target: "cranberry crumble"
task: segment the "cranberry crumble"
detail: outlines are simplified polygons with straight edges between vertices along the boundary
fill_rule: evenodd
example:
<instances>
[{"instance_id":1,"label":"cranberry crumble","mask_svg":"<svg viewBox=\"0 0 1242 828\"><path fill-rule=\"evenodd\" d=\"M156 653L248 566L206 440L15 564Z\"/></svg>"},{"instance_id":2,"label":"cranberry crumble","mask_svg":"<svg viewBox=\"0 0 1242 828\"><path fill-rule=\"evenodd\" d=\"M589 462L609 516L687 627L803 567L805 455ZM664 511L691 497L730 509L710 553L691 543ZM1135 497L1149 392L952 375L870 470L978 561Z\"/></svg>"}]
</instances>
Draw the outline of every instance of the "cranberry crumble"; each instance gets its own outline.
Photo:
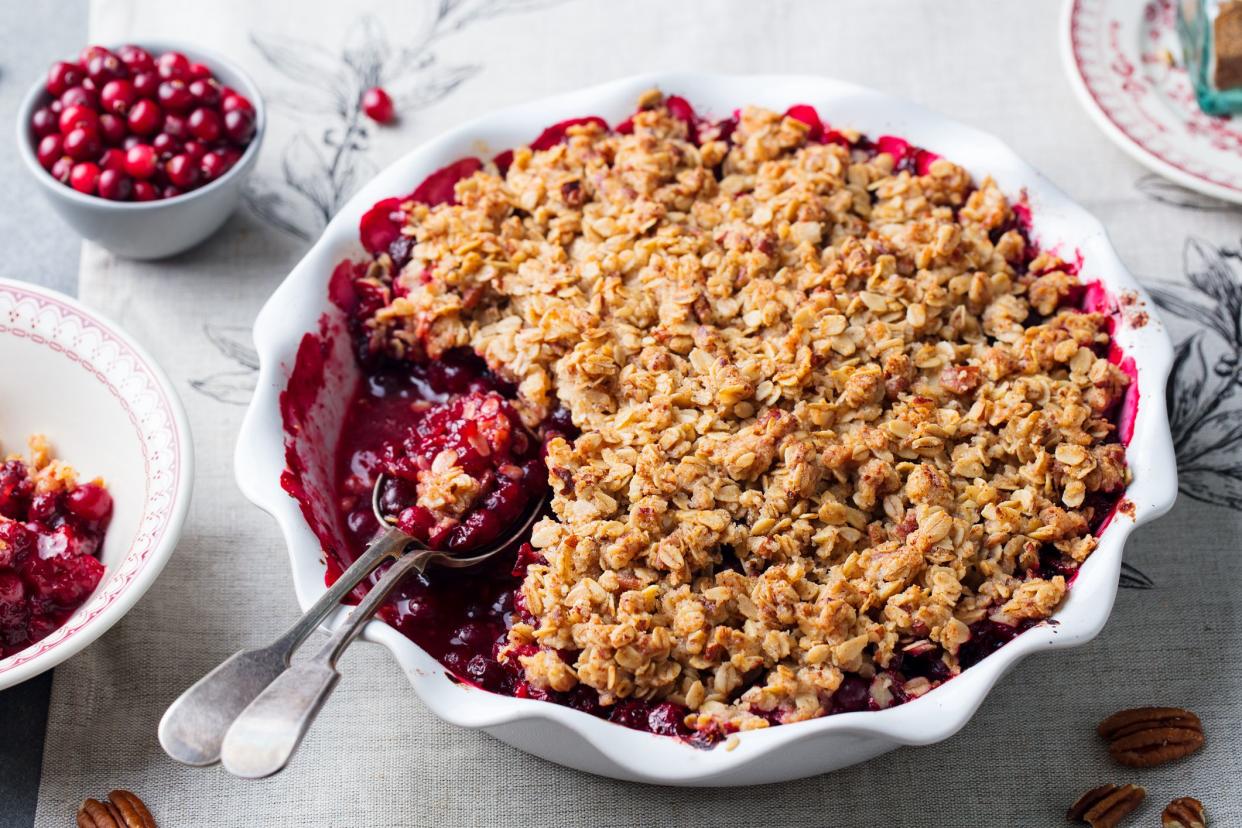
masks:
<instances>
[{"instance_id":1,"label":"cranberry crumble","mask_svg":"<svg viewBox=\"0 0 1242 828\"><path fill-rule=\"evenodd\" d=\"M218 81L209 69L178 52L165 52L156 57L138 46L125 45L114 53L100 45L87 47L76 62L57 62L50 68L45 85L49 98L31 117L30 129L39 163L56 178L79 192L115 201L148 201L176 196L216 180L236 164L255 133L256 113L250 100Z\"/></svg>"},{"instance_id":2,"label":"cranberry crumble","mask_svg":"<svg viewBox=\"0 0 1242 828\"><path fill-rule=\"evenodd\" d=\"M97 557L112 514L112 498L100 481L78 483L74 470L52 458L46 441L40 435L30 439L31 459L9 455L0 466L0 657L8 657L41 640L63 624L93 592L105 569Z\"/></svg>"},{"instance_id":3,"label":"cranberry crumble","mask_svg":"<svg viewBox=\"0 0 1242 828\"><path fill-rule=\"evenodd\" d=\"M533 142L486 162L468 158L435 174L409 196L381 201L361 221L367 261L342 263L333 279L333 299L348 311L365 380L347 417L338 454L339 499L351 542L337 564L356 556L376 529L365 498L378 469L395 478L386 496L414 533L446 546L480 544L514 521L546 478L552 490L551 508L511 559L480 573L428 572L387 609L387 617L462 679L493 691L560 702L632 727L709 743L728 732L898 704L927 693L1055 611L1130 478L1116 424L1130 380L1111 341L1112 318L1085 302L1077 266L1040 249L1028 238L1025 205L1011 205L995 184L904 140L831 127L805 104L780 113L747 106L721 122L702 119L685 100L651 92L633 117L613 128L594 116L554 125Z\"/></svg>"}]
</instances>

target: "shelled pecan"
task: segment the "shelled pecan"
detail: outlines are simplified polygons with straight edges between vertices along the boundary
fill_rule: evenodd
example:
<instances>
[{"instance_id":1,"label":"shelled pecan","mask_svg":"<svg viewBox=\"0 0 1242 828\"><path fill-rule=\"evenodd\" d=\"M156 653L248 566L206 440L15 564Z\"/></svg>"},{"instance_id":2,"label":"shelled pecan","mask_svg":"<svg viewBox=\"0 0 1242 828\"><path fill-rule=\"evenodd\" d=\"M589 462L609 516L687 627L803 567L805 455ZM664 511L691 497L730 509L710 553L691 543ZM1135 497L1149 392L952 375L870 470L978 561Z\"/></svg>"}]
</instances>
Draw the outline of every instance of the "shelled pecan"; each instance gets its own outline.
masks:
<instances>
[{"instance_id":1,"label":"shelled pecan","mask_svg":"<svg viewBox=\"0 0 1242 828\"><path fill-rule=\"evenodd\" d=\"M1109 753L1119 763L1132 767L1151 767L1184 757L1200 749L1205 744L1201 721L1194 713L1180 708L1144 707L1121 711L1105 719L1097 728L1098 734L1109 742Z\"/></svg>"},{"instance_id":2,"label":"shelled pecan","mask_svg":"<svg viewBox=\"0 0 1242 828\"><path fill-rule=\"evenodd\" d=\"M144 802L135 794L126 790L113 790L104 802L91 798L86 799L78 811L76 821L78 828L157 828L157 824Z\"/></svg>"},{"instance_id":3,"label":"shelled pecan","mask_svg":"<svg viewBox=\"0 0 1242 828\"><path fill-rule=\"evenodd\" d=\"M1142 803L1146 794L1144 788L1129 784L1122 785L1106 784L1092 789L1081 796L1067 811L1067 820L1086 823L1091 828L1113 828Z\"/></svg>"}]
</instances>

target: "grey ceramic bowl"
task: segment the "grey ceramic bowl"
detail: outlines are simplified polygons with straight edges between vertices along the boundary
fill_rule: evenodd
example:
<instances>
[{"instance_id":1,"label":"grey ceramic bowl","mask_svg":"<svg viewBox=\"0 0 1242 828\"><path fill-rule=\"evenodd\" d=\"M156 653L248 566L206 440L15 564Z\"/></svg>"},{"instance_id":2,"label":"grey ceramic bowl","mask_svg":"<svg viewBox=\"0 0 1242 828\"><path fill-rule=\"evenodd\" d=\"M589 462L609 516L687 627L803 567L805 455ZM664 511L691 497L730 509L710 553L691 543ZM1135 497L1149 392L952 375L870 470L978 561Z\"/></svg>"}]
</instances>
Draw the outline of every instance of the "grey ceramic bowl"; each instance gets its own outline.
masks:
<instances>
[{"instance_id":1,"label":"grey ceramic bowl","mask_svg":"<svg viewBox=\"0 0 1242 828\"><path fill-rule=\"evenodd\" d=\"M236 64L212 52L191 45L166 41L145 41L138 44L155 55L172 50L184 53L190 60L206 64L223 85L230 86L248 98L255 108L256 126L254 137L237 163L220 178L200 188L169 199L144 202L119 202L82 194L57 181L38 163L30 120L35 110L51 101L42 76L27 93L18 112L16 132L18 152L56 211L85 239L96 242L116 254L137 259L153 259L171 256L202 242L223 224L239 203L246 179L255 165L266 128L265 105L254 82Z\"/></svg>"}]
</instances>

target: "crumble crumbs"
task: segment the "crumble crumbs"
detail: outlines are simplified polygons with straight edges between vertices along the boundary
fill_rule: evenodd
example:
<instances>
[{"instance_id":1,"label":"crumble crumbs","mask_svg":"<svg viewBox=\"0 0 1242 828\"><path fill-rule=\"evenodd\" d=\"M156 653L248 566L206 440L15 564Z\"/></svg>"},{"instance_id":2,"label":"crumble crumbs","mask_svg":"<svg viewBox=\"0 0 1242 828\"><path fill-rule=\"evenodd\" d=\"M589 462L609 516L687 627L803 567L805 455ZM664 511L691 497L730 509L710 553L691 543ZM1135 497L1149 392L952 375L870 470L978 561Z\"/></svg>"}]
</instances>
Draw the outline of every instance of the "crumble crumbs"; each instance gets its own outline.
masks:
<instances>
[{"instance_id":1,"label":"crumble crumbs","mask_svg":"<svg viewBox=\"0 0 1242 828\"><path fill-rule=\"evenodd\" d=\"M689 707L688 725L701 730L744 730L825 715L844 679L864 682L872 709L917 697L962 668L958 653L978 621L1018 625L1049 617L1065 596L1068 577L1096 546L1089 527L1101 495L1119 496L1129 476L1110 418L1130 380L1104 357L1109 340L1106 316L1073 308L1081 288L1073 266L1029 248L1006 198L990 178L979 182L947 159L933 159L921 175L888 154L809 140L807 123L764 109L744 108L730 140L716 140L711 127L694 136L653 92L624 135L589 120L568 128L566 140L544 150L518 149L503 175L492 163L457 184L455 204L403 203L412 258L400 270L380 253L364 278L387 300L364 320L371 348L416 361L468 346L518 389L517 411L533 429L558 408L567 409L581 436L546 443L554 515L538 523L531 539L540 559L527 568L505 658L518 661L532 686L561 691L587 684L607 706L627 698L666 699Z\"/></svg>"}]
</instances>

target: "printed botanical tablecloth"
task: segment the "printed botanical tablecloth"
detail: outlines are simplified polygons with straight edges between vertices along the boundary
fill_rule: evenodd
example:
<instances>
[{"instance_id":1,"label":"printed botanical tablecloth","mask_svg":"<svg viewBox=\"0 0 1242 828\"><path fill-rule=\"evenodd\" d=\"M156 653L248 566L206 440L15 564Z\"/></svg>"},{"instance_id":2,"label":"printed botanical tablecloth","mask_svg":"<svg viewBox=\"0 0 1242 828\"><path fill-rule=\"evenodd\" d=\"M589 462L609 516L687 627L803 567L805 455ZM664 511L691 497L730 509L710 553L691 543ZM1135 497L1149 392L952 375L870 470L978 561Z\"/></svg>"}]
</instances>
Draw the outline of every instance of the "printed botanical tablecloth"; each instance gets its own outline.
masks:
<instances>
[{"instance_id":1,"label":"printed botanical tablecloth","mask_svg":"<svg viewBox=\"0 0 1242 828\"><path fill-rule=\"evenodd\" d=\"M1242 825L1242 596L1242 370L1242 211L1180 191L1146 174L1103 138L1073 98L1058 56L1059 3L1046 0L956 2L741 0L392 0L164 3L147 0L100 0L92 5L91 39L106 42L175 37L208 45L248 66L270 101L271 127L246 205L210 242L171 261L135 264L87 244L81 262L81 296L144 342L171 375L189 410L199 462L192 510L179 548L156 586L115 629L56 671L37 825L64 827L82 798L122 786L141 792L165 826L721 825L1028 826L1061 824L1065 808L1084 788L1106 781L1135 781L1149 788L1149 804L1135 824L1155 824L1162 804L1182 793L1202 798L1217 825ZM233 481L231 448L256 374L248 328L263 301L357 185L404 150L474 115L555 92L655 68L826 74L895 93L997 134L1105 222L1127 265L1156 294L1179 347L1170 395L1181 467L1181 499L1171 515L1138 533L1127 549L1128 571L1109 626L1093 644L1029 661L1000 684L965 730L938 746L901 750L835 774L755 789L696 791L646 787L601 779L531 758L485 736L446 725L428 714L386 651L359 645L344 659L344 680L290 769L267 782L242 782L218 769L183 769L162 755L154 734L161 711L192 680L239 647L259 643L297 614L285 552L274 523L243 499ZM1118 707L1175 704L1199 711L1209 735L1205 750L1173 768L1134 774L1109 763L1092 727ZM358 116L357 93L379 81L394 95L402 120L396 128L378 129Z\"/></svg>"}]
</instances>

